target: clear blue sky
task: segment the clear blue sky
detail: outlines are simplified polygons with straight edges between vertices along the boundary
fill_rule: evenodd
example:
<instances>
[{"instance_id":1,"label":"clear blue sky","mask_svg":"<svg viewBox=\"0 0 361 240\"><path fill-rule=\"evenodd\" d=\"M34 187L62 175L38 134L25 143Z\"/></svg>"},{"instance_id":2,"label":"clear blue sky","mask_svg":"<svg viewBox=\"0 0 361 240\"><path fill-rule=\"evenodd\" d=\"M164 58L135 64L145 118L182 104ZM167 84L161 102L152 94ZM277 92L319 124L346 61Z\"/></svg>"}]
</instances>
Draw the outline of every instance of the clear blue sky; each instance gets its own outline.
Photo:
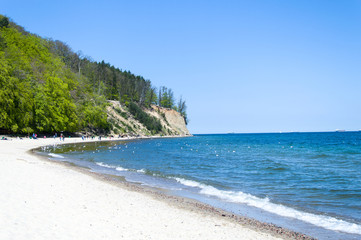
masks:
<instances>
[{"instance_id":1,"label":"clear blue sky","mask_svg":"<svg viewBox=\"0 0 361 240\"><path fill-rule=\"evenodd\" d=\"M164 85L173 89L177 98L181 95L188 102L189 128L192 133L307 131L325 131L338 129L355 130L361 129L361 1L308 0L300 1L280 0L216 1L185 0L179 1L107 1L13 1L2 1L0 11L31 32L65 42L75 51L80 51L98 61L104 60L119 68L127 70L151 80L155 87Z\"/></svg>"}]
</instances>

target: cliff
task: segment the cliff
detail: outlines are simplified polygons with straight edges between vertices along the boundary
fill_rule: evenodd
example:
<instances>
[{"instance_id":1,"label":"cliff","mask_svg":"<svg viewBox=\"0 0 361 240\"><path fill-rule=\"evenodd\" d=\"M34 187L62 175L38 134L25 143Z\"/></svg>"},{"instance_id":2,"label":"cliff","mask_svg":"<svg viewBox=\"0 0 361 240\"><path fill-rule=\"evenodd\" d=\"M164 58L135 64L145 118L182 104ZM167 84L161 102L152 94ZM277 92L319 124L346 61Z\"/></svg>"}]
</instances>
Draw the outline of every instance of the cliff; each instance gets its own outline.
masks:
<instances>
[{"instance_id":1,"label":"cliff","mask_svg":"<svg viewBox=\"0 0 361 240\"><path fill-rule=\"evenodd\" d=\"M191 135L188 130L186 126L184 118L175 110L152 105L150 109L142 109L149 119L153 119L154 122L160 123L161 129L157 132L156 132L148 127L139 118L139 117L132 114L128 107L122 104L118 101L112 101L108 100L109 106L107 107L108 121L112 124L111 130L111 134L116 135L127 136L189 136Z\"/></svg>"}]
</instances>

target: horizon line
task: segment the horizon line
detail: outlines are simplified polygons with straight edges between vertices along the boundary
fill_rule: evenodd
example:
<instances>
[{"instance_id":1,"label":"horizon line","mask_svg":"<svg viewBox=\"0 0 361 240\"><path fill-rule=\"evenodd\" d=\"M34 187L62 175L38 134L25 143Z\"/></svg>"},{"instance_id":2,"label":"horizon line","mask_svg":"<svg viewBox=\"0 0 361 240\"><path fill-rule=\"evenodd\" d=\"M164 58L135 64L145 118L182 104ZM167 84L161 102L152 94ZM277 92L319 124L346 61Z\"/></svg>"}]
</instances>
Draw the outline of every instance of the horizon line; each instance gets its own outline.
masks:
<instances>
[{"instance_id":1,"label":"horizon line","mask_svg":"<svg viewBox=\"0 0 361 240\"><path fill-rule=\"evenodd\" d=\"M193 135L201 135L222 134L230 134L228 135L235 134L273 134L292 133L336 133L355 132L361 132L361 129L357 130L341 130L337 129L335 130L317 131L286 131L260 132L230 132L212 133L190 133Z\"/></svg>"}]
</instances>

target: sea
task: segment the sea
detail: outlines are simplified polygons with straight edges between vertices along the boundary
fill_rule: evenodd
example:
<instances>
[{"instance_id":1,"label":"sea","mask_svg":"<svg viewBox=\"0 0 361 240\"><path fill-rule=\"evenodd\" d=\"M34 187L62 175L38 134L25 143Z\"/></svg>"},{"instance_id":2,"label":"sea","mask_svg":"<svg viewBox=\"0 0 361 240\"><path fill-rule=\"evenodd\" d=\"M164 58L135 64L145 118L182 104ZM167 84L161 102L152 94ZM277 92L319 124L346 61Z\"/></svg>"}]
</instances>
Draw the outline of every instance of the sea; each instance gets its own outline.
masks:
<instances>
[{"instance_id":1,"label":"sea","mask_svg":"<svg viewBox=\"0 0 361 240\"><path fill-rule=\"evenodd\" d=\"M53 160L69 162L94 172L125 178L129 182L164 190L169 194L194 199L232 213L270 223L320 239L361 239L361 132L321 132L319 133L269 133L247 134L209 134L178 138L160 138L125 141L107 141L49 146L38 149L38 153L44 155Z\"/></svg>"}]
</instances>

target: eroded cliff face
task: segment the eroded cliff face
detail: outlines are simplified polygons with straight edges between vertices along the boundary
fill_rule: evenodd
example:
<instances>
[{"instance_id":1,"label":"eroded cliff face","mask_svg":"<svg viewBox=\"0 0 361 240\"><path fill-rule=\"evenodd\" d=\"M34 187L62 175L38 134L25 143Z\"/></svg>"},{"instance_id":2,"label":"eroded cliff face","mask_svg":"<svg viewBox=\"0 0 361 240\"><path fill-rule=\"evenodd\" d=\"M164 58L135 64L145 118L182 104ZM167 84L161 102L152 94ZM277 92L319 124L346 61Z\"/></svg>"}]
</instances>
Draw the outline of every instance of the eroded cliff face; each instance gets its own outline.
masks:
<instances>
[{"instance_id":1,"label":"eroded cliff face","mask_svg":"<svg viewBox=\"0 0 361 240\"><path fill-rule=\"evenodd\" d=\"M191 136L186 126L184 118L176 111L172 109L168 109L160 107L153 105L151 109L143 109L148 115L154 117L159 120L162 126L162 131L155 134L149 130L128 111L127 107L124 106L117 101L107 101L111 104L107 107L108 117L108 121L112 124L111 134L115 135L119 135L126 136L124 135L133 136L135 135L140 136Z\"/></svg>"},{"instance_id":2,"label":"eroded cliff face","mask_svg":"<svg viewBox=\"0 0 361 240\"><path fill-rule=\"evenodd\" d=\"M173 132L177 135L185 136L190 135L190 134L186 126L186 124L184 118L178 112L173 109L169 109L161 107L154 105L152 105L152 110L147 110L146 112L151 115L156 117L161 120L162 124L164 124L169 130Z\"/></svg>"}]
</instances>

